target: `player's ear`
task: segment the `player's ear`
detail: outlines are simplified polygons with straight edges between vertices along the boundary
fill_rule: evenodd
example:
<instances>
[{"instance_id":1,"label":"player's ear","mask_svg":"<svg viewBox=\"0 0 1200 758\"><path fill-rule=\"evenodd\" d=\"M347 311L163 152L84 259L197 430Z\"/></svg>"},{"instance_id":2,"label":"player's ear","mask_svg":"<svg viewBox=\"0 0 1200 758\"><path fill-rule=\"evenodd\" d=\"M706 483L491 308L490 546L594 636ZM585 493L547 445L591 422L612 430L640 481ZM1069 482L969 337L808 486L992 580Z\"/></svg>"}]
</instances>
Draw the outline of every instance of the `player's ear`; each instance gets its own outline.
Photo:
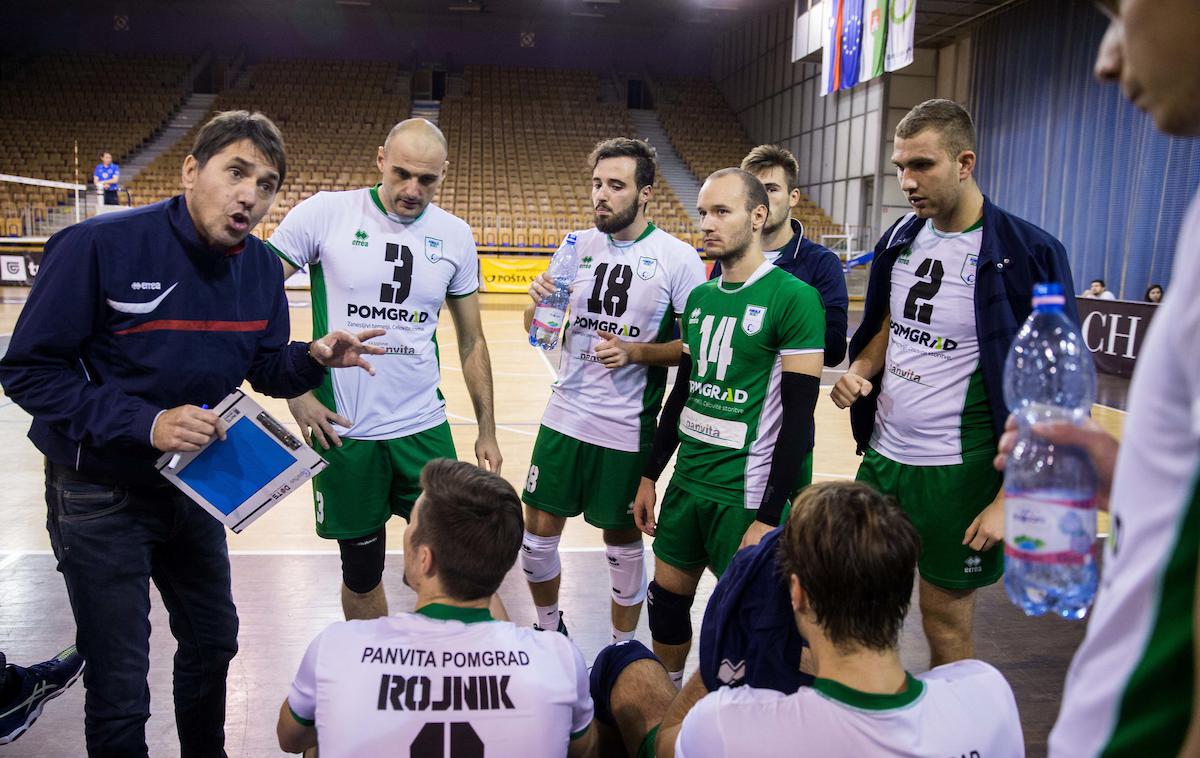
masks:
<instances>
[{"instance_id":1,"label":"player's ear","mask_svg":"<svg viewBox=\"0 0 1200 758\"><path fill-rule=\"evenodd\" d=\"M181 184L185 190L190 190L194 185L199 168L198 160L190 153L184 160L181 170Z\"/></svg>"},{"instance_id":2,"label":"player's ear","mask_svg":"<svg viewBox=\"0 0 1200 758\"><path fill-rule=\"evenodd\" d=\"M385 153L384 146L379 146L377 149L377 166L381 172L384 171L385 161Z\"/></svg>"},{"instance_id":3,"label":"player's ear","mask_svg":"<svg viewBox=\"0 0 1200 758\"><path fill-rule=\"evenodd\" d=\"M789 592L792 608L795 613L803 613L807 608L807 600L804 591L799 582L798 578L794 573L789 576Z\"/></svg>"}]
</instances>

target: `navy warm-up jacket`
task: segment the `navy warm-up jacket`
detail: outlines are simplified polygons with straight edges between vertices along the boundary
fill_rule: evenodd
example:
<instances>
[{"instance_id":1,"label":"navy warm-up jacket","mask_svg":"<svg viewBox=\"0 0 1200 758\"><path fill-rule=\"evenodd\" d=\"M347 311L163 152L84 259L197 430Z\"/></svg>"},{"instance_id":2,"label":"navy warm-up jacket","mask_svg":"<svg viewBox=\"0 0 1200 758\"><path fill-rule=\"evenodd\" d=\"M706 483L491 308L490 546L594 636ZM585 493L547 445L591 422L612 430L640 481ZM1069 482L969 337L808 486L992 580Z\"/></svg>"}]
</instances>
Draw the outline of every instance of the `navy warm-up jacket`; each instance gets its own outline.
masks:
<instances>
[{"instance_id":1,"label":"navy warm-up jacket","mask_svg":"<svg viewBox=\"0 0 1200 758\"><path fill-rule=\"evenodd\" d=\"M28 437L50 460L102 480L122 484L162 483L153 465L160 453L151 446L151 428L160 411L186 404L213 406L248 378L256 390L278 397L293 397L320 384L325 370L307 355L307 343L288 343L289 319L280 263L255 236L233 251L211 249L199 239L182 195L153 205L91 219L59 232L48 241L39 272L0 366L0 383L9 397L34 417Z\"/></svg>"},{"instance_id":2,"label":"navy warm-up jacket","mask_svg":"<svg viewBox=\"0 0 1200 758\"><path fill-rule=\"evenodd\" d=\"M996 206L985 195L983 209L983 235L978 262L974 297L976 324L984 384L997 437L1002 433L1008 414L1003 397L1003 369L1013 338L1031 311L1033 285L1040 283L1058 283L1069 296L1075 288L1065 248L1056 238L1038 227ZM849 358L852 363L882 327L889 313L892 269L900 253L909 247L926 221L909 214L893 224L877 243L866 296L862 323L850 341ZM850 408L852 430L860 454L867 448L873 430L883 371L869 379L874 387L871 394L855 402ZM1078 312L1070 306L1065 312L1078 324Z\"/></svg>"},{"instance_id":3,"label":"navy warm-up jacket","mask_svg":"<svg viewBox=\"0 0 1200 758\"><path fill-rule=\"evenodd\" d=\"M836 253L804 236L800 220L790 219L794 234L791 240L782 249L774 264L818 290L824 304L826 324L823 362L825 366L834 367L841 363L846 354L847 344L848 292L841 262ZM718 261L713 267L710 278L720 275L721 267Z\"/></svg>"}]
</instances>

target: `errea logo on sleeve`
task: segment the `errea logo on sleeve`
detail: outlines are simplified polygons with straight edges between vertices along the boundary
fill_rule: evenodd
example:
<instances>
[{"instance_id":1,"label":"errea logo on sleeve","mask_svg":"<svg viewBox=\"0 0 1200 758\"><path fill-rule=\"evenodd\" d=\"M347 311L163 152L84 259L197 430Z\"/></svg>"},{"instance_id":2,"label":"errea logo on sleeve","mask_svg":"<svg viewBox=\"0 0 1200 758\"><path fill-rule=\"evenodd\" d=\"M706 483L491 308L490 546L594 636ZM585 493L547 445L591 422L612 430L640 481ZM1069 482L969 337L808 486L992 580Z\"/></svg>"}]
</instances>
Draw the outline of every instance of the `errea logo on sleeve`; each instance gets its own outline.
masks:
<instances>
[{"instance_id":1,"label":"errea logo on sleeve","mask_svg":"<svg viewBox=\"0 0 1200 758\"><path fill-rule=\"evenodd\" d=\"M160 282L132 282L130 286L134 290L147 290L160 291L162 290L162 286Z\"/></svg>"}]
</instances>

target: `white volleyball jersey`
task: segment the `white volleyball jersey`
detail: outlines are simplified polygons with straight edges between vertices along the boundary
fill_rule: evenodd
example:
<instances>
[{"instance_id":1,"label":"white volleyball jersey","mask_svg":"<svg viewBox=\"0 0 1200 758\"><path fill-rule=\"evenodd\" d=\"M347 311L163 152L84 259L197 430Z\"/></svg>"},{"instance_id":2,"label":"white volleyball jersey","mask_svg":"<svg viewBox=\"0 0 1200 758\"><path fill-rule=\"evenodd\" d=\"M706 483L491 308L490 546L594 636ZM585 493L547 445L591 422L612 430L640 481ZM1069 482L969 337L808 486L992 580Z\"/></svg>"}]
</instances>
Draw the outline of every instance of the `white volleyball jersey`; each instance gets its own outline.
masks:
<instances>
[{"instance_id":1,"label":"white volleyball jersey","mask_svg":"<svg viewBox=\"0 0 1200 758\"><path fill-rule=\"evenodd\" d=\"M513 756L560 758L566 754L570 738L584 734L594 716L587 670L582 654L567 637L492 620L485 609L465 609L433 604L414 612L364 621L334 622L310 643L288 695L289 708L300 723L315 724L322 758L352 757Z\"/></svg>"},{"instance_id":2,"label":"white volleyball jersey","mask_svg":"<svg viewBox=\"0 0 1200 758\"><path fill-rule=\"evenodd\" d=\"M1112 534L1105 544L1100 587L1085 638L1069 668L1059 718L1049 738L1051 757L1176 755L1187 729L1193 700L1193 615L1200 550L1200 378L1200 299L1193 295L1200 286L1200 192L1192 202L1177 244L1170 290L1157 310L1137 360L1110 499Z\"/></svg>"},{"instance_id":3,"label":"white volleyball jersey","mask_svg":"<svg viewBox=\"0 0 1200 758\"><path fill-rule=\"evenodd\" d=\"M964 660L938 667L916 677L909 675L907 691L892 696L861 692L827 679L817 679L811 687L802 687L790 696L774 690L748 687L724 687L703 697L686 716L676 741L675 758L829 756L939 758L953 756L979 756L983 758L1021 758L1025 753L1023 734L1013 693L1002 675L990 665L976 660Z\"/></svg>"},{"instance_id":4,"label":"white volleyball jersey","mask_svg":"<svg viewBox=\"0 0 1200 758\"><path fill-rule=\"evenodd\" d=\"M931 223L925 223L909 249L900 255L892 270L890 297L891 320L883 377L871 447L891 459L904 464L922 466L949 465L994 454L994 434L981 374L977 374L979 351L974 300L977 262L983 235L981 223L961 233L950 234L937 231Z\"/></svg>"},{"instance_id":5,"label":"white volleyball jersey","mask_svg":"<svg viewBox=\"0 0 1200 758\"><path fill-rule=\"evenodd\" d=\"M339 435L357 439L390 439L410 435L436 426L445 420L444 401L438 389L440 373L436 331L441 307L447 297L469 296L478 289L478 258L471 230L465 222L431 203L417 219L407 223L385 210L375 188L315 194L291 210L267 242L283 259L297 267L310 268L314 338L339 329L353 332L382 327L388 333L371 341L388 349L386 355L368 356L377 373L374 377L359 368L333 369L316 394L320 401L354 423L349 429L334 425Z\"/></svg>"},{"instance_id":6,"label":"white volleyball jersey","mask_svg":"<svg viewBox=\"0 0 1200 758\"><path fill-rule=\"evenodd\" d=\"M635 242L619 242L594 228L576 233L580 265L570 289L569 319L563 334L558 374L542 423L549 428L579 440L615 450L634 452L650 445L666 382L667 368L630 364L617 369L606 369L594 356L601 329L629 342L665 342L673 338L676 316L682 312L691 289L705 281L705 266L692 246L651 225Z\"/></svg>"}]
</instances>

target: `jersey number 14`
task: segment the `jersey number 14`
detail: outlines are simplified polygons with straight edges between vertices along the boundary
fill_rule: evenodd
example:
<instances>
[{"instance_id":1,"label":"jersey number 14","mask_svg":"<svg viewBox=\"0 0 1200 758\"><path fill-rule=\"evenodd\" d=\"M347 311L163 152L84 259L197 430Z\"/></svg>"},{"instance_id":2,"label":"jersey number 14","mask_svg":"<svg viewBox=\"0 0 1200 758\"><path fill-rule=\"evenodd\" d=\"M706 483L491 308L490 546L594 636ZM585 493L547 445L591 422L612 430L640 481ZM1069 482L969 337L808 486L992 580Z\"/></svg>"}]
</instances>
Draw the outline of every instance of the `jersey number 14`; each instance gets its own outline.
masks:
<instances>
[{"instance_id":1,"label":"jersey number 14","mask_svg":"<svg viewBox=\"0 0 1200 758\"><path fill-rule=\"evenodd\" d=\"M718 323L714 315L706 315L700 324L701 339L698 360L700 377L707 377L711 364L716 366L716 380L723 381L733 357L732 341L737 319L732 316L723 316Z\"/></svg>"}]
</instances>

